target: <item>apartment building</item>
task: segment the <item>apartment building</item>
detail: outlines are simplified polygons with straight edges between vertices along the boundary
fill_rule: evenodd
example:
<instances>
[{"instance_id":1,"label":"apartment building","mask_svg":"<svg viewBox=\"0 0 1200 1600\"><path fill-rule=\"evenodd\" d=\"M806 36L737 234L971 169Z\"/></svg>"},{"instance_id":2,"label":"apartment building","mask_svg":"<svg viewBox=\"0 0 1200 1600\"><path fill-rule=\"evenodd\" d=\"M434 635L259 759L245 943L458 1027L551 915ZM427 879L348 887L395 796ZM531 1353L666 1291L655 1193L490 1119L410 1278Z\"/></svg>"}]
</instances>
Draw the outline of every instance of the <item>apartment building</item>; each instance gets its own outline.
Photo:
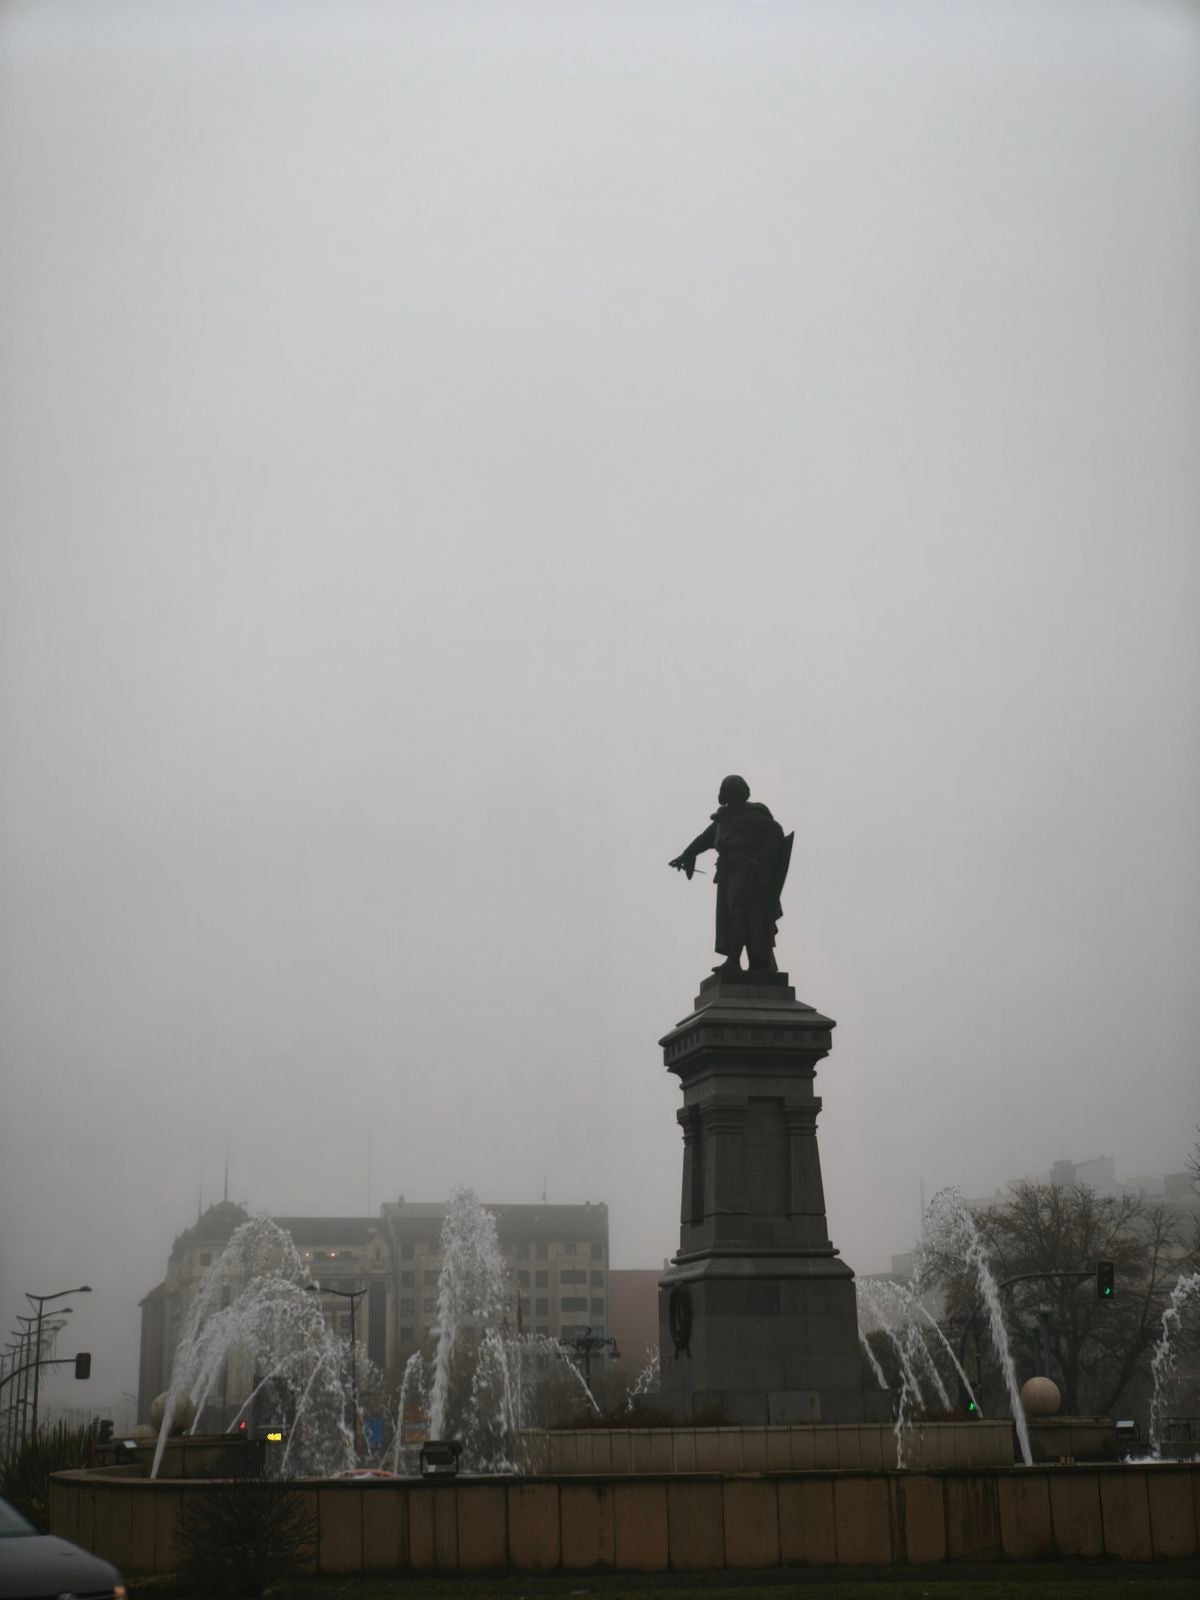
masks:
<instances>
[{"instance_id":1,"label":"apartment building","mask_svg":"<svg viewBox=\"0 0 1200 1600\"><path fill-rule=\"evenodd\" d=\"M496 1217L498 1242L510 1272L512 1296L509 1324L512 1329L559 1338L586 1326L606 1335L609 1323L608 1211L605 1203L576 1205L501 1204L485 1206ZM398 1301L395 1347L401 1357L427 1345L436 1327L438 1283L441 1269L440 1234L447 1207L441 1203L407 1202L404 1198L383 1204L381 1214L393 1244Z\"/></svg>"},{"instance_id":2,"label":"apartment building","mask_svg":"<svg viewBox=\"0 0 1200 1600\"><path fill-rule=\"evenodd\" d=\"M289 1233L312 1282L320 1286L323 1310L332 1328L349 1339L352 1329L390 1388L397 1383L410 1353L433 1350L445 1202L384 1202L378 1217L278 1217L273 1220ZM512 1300L507 1320L511 1330L565 1337L586 1326L606 1336L610 1329L608 1219L605 1203L575 1205L485 1205L496 1218L499 1244L509 1271ZM142 1300L138 1416L145 1422L154 1397L168 1387L174 1351L203 1276L250 1213L227 1199L210 1207L174 1241L164 1279ZM217 1411L235 1413L253 1376L230 1363Z\"/></svg>"}]
</instances>

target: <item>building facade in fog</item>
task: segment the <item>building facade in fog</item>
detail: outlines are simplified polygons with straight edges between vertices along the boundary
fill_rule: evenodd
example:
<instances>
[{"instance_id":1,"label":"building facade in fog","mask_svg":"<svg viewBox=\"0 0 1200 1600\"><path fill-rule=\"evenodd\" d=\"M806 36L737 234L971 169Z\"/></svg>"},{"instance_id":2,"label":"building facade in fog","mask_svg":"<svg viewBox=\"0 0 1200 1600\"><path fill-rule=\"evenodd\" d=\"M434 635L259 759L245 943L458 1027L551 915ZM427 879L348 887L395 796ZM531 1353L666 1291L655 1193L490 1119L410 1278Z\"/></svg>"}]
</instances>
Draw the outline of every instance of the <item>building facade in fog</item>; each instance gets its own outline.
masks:
<instances>
[{"instance_id":1,"label":"building facade in fog","mask_svg":"<svg viewBox=\"0 0 1200 1600\"><path fill-rule=\"evenodd\" d=\"M619 1355L614 1371L614 1386L627 1389L636 1383L643 1369L658 1350L659 1329L658 1318L658 1283L669 1263L665 1261L660 1268L613 1269L610 1274L610 1309L609 1332L617 1342Z\"/></svg>"},{"instance_id":2,"label":"building facade in fog","mask_svg":"<svg viewBox=\"0 0 1200 1600\"><path fill-rule=\"evenodd\" d=\"M1012 1180L989 1196L967 1200L970 1206L977 1208L1003 1203L1010 1198L1017 1183L1029 1182L1060 1187L1087 1187L1101 1197L1114 1198L1120 1195L1134 1195L1152 1204L1159 1204L1183 1220L1200 1214L1200 1199L1192 1173L1186 1170L1172 1173L1118 1177L1116 1159L1110 1155L1101 1155L1076 1162L1064 1158L1055 1161L1049 1172L1042 1172L1029 1179Z\"/></svg>"},{"instance_id":3,"label":"building facade in fog","mask_svg":"<svg viewBox=\"0 0 1200 1600\"><path fill-rule=\"evenodd\" d=\"M969 1198L965 1202L974 1210L1003 1205L1011 1200L1018 1184L1025 1183L1063 1187L1087 1187L1103 1198L1114 1198L1123 1194L1137 1196L1151 1205L1164 1207L1185 1229L1200 1224L1200 1194L1193 1174L1188 1170L1158 1175L1140 1175L1125 1179L1118 1178L1116 1160L1112 1155L1101 1155L1078 1162L1063 1158L1055 1161L1050 1170L1028 1177L1011 1180L988 1196ZM906 1278L912 1274L915 1261L915 1250L892 1255L890 1272L879 1276ZM1185 1246L1180 1246L1180 1255L1185 1254Z\"/></svg>"},{"instance_id":4,"label":"building facade in fog","mask_svg":"<svg viewBox=\"0 0 1200 1600\"><path fill-rule=\"evenodd\" d=\"M606 1205L487 1205L496 1219L499 1244L511 1273L513 1291L510 1327L556 1337L587 1327L605 1333L609 1319L607 1206ZM396 1287L393 1343L402 1357L427 1344L436 1322L441 1226L447 1207L439 1203L406 1202L403 1198L384 1204L380 1210L394 1248Z\"/></svg>"},{"instance_id":5,"label":"building facade in fog","mask_svg":"<svg viewBox=\"0 0 1200 1600\"><path fill-rule=\"evenodd\" d=\"M378 1218L278 1217L273 1220L289 1234L312 1280L325 1290L366 1291L356 1315L358 1339L391 1388L397 1382L410 1353L430 1349L436 1324L441 1229L446 1203L407 1202L403 1197L383 1204ZM499 1244L509 1270L512 1296L509 1328L559 1337L588 1326L605 1335L609 1330L609 1254L607 1205L586 1203L578 1205L486 1205L496 1219ZM168 1387L174 1351L200 1280L249 1213L240 1205L224 1200L208 1208L173 1244L165 1277L142 1301L138 1420L147 1421L153 1398ZM226 1424L244 1399L252 1377L231 1367L217 1405ZM349 1302L329 1292L323 1296L323 1311L334 1330L349 1339L351 1328Z\"/></svg>"}]
</instances>

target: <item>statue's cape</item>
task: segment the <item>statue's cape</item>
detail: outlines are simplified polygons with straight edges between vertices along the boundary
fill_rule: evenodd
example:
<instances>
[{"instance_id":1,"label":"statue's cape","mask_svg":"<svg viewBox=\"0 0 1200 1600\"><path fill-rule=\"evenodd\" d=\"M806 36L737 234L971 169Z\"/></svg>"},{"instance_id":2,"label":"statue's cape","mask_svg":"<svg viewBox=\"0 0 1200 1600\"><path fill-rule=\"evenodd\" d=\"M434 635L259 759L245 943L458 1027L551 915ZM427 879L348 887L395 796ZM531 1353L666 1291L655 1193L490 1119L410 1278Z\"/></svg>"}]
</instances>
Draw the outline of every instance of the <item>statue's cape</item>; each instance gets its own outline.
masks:
<instances>
[{"instance_id":1,"label":"statue's cape","mask_svg":"<svg viewBox=\"0 0 1200 1600\"><path fill-rule=\"evenodd\" d=\"M766 886L774 919L782 915L780 897L789 869L794 833L786 836L766 805L752 801L736 807L722 807L712 815L718 830L718 869L714 876L714 884L722 881L727 863L732 863L732 871L738 871L737 860L744 854L759 856L766 864ZM730 830L726 840L721 837L722 828Z\"/></svg>"},{"instance_id":2,"label":"statue's cape","mask_svg":"<svg viewBox=\"0 0 1200 1600\"><path fill-rule=\"evenodd\" d=\"M794 832L786 835L781 841L773 855L771 863L771 886L776 903L781 905L782 892L788 873L794 839Z\"/></svg>"}]
</instances>

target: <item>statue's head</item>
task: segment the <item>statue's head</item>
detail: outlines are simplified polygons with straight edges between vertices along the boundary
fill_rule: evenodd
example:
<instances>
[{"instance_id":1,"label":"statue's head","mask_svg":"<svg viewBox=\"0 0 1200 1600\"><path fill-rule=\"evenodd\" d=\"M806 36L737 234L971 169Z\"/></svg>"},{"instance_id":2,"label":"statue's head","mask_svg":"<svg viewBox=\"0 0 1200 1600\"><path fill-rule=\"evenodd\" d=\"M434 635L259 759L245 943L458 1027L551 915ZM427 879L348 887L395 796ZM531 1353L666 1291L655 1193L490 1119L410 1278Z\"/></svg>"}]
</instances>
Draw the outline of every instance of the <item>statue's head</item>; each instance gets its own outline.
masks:
<instances>
[{"instance_id":1,"label":"statue's head","mask_svg":"<svg viewBox=\"0 0 1200 1600\"><path fill-rule=\"evenodd\" d=\"M740 775L729 775L723 779L719 790L718 801L720 805L745 803L749 799L750 793L749 785Z\"/></svg>"}]
</instances>

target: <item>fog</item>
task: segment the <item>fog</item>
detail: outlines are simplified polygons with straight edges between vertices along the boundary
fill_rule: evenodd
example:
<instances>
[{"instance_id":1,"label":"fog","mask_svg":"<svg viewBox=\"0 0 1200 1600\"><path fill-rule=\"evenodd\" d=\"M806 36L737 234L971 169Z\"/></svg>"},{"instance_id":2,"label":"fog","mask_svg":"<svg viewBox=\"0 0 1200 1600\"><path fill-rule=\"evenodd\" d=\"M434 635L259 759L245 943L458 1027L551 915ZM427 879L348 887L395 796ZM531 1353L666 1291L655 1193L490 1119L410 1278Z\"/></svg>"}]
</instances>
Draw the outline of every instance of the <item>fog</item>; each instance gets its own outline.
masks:
<instances>
[{"instance_id":1,"label":"fog","mask_svg":"<svg viewBox=\"0 0 1200 1600\"><path fill-rule=\"evenodd\" d=\"M1198 1121L1198 571L1200 18L1189 4L727 4L714 0L559 4L41 3L0 13L0 873L0 1318L26 1310L23 1296L90 1282L63 1348L96 1352L91 1383L50 1382L52 1400L105 1407L136 1387L138 1300L162 1278L171 1241L223 1187L254 1211L358 1214L388 1198L443 1199L458 1181L493 1201L607 1201L614 1266L658 1266L678 1243L679 1094L657 1048L714 962L712 881L666 868L708 820L722 775L738 771L796 839L777 953L802 998L837 1019L820 1129L831 1235L856 1270L879 1271L915 1238L921 1194L953 1182L975 1195L1064 1157L1115 1154L1120 1176L1181 1169Z\"/></svg>"}]
</instances>

